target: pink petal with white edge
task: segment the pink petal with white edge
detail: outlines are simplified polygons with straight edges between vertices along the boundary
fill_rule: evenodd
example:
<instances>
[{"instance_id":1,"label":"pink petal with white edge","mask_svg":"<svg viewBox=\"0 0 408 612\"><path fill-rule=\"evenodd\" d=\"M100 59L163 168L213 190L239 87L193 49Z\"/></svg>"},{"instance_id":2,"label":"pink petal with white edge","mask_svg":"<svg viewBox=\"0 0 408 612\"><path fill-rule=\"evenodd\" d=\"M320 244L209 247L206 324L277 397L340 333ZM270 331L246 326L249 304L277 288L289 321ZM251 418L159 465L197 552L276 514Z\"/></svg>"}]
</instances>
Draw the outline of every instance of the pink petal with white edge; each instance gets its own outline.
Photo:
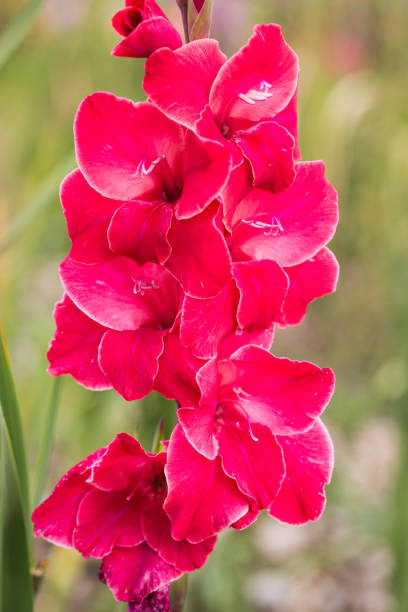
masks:
<instances>
[{"instance_id":1,"label":"pink petal with white edge","mask_svg":"<svg viewBox=\"0 0 408 612\"><path fill-rule=\"evenodd\" d=\"M183 157L183 188L181 196L174 205L175 214L178 219L188 219L201 212L217 198L228 179L231 165L230 154L226 147L217 142L199 137L192 132L187 132L186 136L185 153Z\"/></svg>"},{"instance_id":2,"label":"pink petal with white edge","mask_svg":"<svg viewBox=\"0 0 408 612\"><path fill-rule=\"evenodd\" d=\"M124 202L106 198L101 195L88 184L81 172L77 169L67 176L61 184L60 197L67 224L68 232L72 242L70 253L71 258L78 261L91 264L106 260L113 256L108 244L107 231L113 214Z\"/></svg>"},{"instance_id":3,"label":"pink petal with white edge","mask_svg":"<svg viewBox=\"0 0 408 612\"><path fill-rule=\"evenodd\" d=\"M101 570L104 580L118 601L128 601L139 604L154 591L158 590L181 576L182 571L167 563L145 543L136 547L130 548L115 548L112 553L103 559Z\"/></svg>"},{"instance_id":4,"label":"pink petal with white edge","mask_svg":"<svg viewBox=\"0 0 408 612\"><path fill-rule=\"evenodd\" d=\"M158 506L154 506L145 511L142 515L141 520L146 542L167 562L185 572L193 571L203 566L216 544L216 538L213 537L197 544L192 544L185 540L179 541L175 541L171 535L171 524L168 517L162 508Z\"/></svg>"},{"instance_id":5,"label":"pink petal with white edge","mask_svg":"<svg viewBox=\"0 0 408 612\"><path fill-rule=\"evenodd\" d=\"M219 401L232 401L251 422L266 425L275 435L287 435L302 432L311 427L314 421L323 411L333 395L335 381L333 372L329 369L322 369L311 363L294 361L276 357L260 347L250 346L239 349L229 360L221 361L218 366L219 376Z\"/></svg>"},{"instance_id":6,"label":"pink petal with white edge","mask_svg":"<svg viewBox=\"0 0 408 612\"><path fill-rule=\"evenodd\" d=\"M284 271L273 261L264 260L260 261L250 261L233 265L235 281L240 292L240 298L237 316L238 324L244 329L250 330L268 329L272 327L274 321L279 320L288 288L288 279Z\"/></svg>"},{"instance_id":7,"label":"pink petal with white edge","mask_svg":"<svg viewBox=\"0 0 408 612\"><path fill-rule=\"evenodd\" d=\"M217 456L219 447L218 439L216 433L216 405L210 406L203 402L201 405L192 407L182 407L177 412L179 422L188 441L197 451L208 459L213 460Z\"/></svg>"},{"instance_id":8,"label":"pink petal with white edge","mask_svg":"<svg viewBox=\"0 0 408 612\"><path fill-rule=\"evenodd\" d=\"M286 107L296 91L299 69L297 56L284 40L280 27L275 24L255 26L253 35L247 44L224 64L214 81L210 94L210 106L220 126L228 125L228 118L248 120L254 123L271 118Z\"/></svg>"},{"instance_id":9,"label":"pink petal with white edge","mask_svg":"<svg viewBox=\"0 0 408 612\"><path fill-rule=\"evenodd\" d=\"M320 251L311 259L306 261L301 264L285 269L290 281L288 293L286 297L283 313L279 321L280 325L294 325L300 323L306 314L309 303L318 298L335 291L339 274L339 265L333 253L329 249L325 248Z\"/></svg>"},{"instance_id":10,"label":"pink petal with white edge","mask_svg":"<svg viewBox=\"0 0 408 612\"><path fill-rule=\"evenodd\" d=\"M260 509L267 509L278 493L285 475L285 467L281 449L274 436L267 427L255 424L249 429L245 422L240 421L236 423L230 422L220 427L217 436L223 469L228 476L235 479L240 490L246 495L253 498Z\"/></svg>"},{"instance_id":11,"label":"pink petal with white edge","mask_svg":"<svg viewBox=\"0 0 408 612\"><path fill-rule=\"evenodd\" d=\"M173 49L179 48L182 44L180 35L167 18L159 16L146 20L141 23L121 41L115 46L111 53L113 56L126 57L144 58L148 57L157 50L166 47Z\"/></svg>"},{"instance_id":12,"label":"pink petal with white edge","mask_svg":"<svg viewBox=\"0 0 408 612\"><path fill-rule=\"evenodd\" d=\"M286 129L293 137L295 141L294 156L295 160L299 160L301 158L301 154L298 141L298 120L297 116L298 96L297 88L295 93L286 107L274 117L274 121Z\"/></svg>"},{"instance_id":13,"label":"pink petal with white edge","mask_svg":"<svg viewBox=\"0 0 408 612\"><path fill-rule=\"evenodd\" d=\"M312 520L317 520L321 515L325 506L325 499L324 486L330 482L332 472L334 455L333 446L329 434L319 419L306 433L290 436L277 438L282 447L286 468L286 477L277 497L270 507L270 514L282 521L292 524L300 524Z\"/></svg>"},{"instance_id":14,"label":"pink petal with white edge","mask_svg":"<svg viewBox=\"0 0 408 612\"><path fill-rule=\"evenodd\" d=\"M126 331L120 332L111 330L106 332L99 347L99 365L115 389L128 401L140 399L149 394L153 390L154 380L159 369L158 360L164 349L163 337L167 332L144 328L136 331Z\"/></svg>"},{"instance_id":15,"label":"pink petal with white edge","mask_svg":"<svg viewBox=\"0 0 408 612\"><path fill-rule=\"evenodd\" d=\"M254 345L262 347L269 350L272 345L274 334L274 325L268 329L255 330L250 332L238 329L225 336L220 342L218 346L218 359L225 359L238 350L238 349L248 345Z\"/></svg>"},{"instance_id":16,"label":"pink petal with white edge","mask_svg":"<svg viewBox=\"0 0 408 612\"><path fill-rule=\"evenodd\" d=\"M87 265L65 258L60 267L61 279L68 294L74 303L91 318L100 324L118 331L135 330L143 326L166 329L172 326L179 310L180 290L178 284L170 274L160 266L155 264L146 264L140 268L132 259L119 256L104 263L93 265Z\"/></svg>"},{"instance_id":17,"label":"pink petal with white edge","mask_svg":"<svg viewBox=\"0 0 408 612\"><path fill-rule=\"evenodd\" d=\"M111 552L114 546L132 547L137 545L145 540L140 525L140 501L136 498L126 499L126 494L122 492L108 492L92 489L83 498L78 509L75 528L73 534L73 545L85 557L102 558Z\"/></svg>"},{"instance_id":18,"label":"pink petal with white edge","mask_svg":"<svg viewBox=\"0 0 408 612\"><path fill-rule=\"evenodd\" d=\"M141 197L153 193L162 195L167 185L169 169L177 167L184 144L183 131L181 127L168 119L153 105L145 102L136 103L124 98L119 98L110 93L96 92L82 102L77 112L74 129L77 160L80 168L90 185L106 197L126 201Z\"/></svg>"},{"instance_id":19,"label":"pink petal with white edge","mask_svg":"<svg viewBox=\"0 0 408 612\"><path fill-rule=\"evenodd\" d=\"M193 129L202 111L208 103L211 86L219 70L226 60L225 55L221 52L217 41L210 39L200 39L185 45L175 51L168 49L160 49L146 61L143 88L148 96L166 115L189 128Z\"/></svg>"},{"instance_id":20,"label":"pink petal with white edge","mask_svg":"<svg viewBox=\"0 0 408 612\"><path fill-rule=\"evenodd\" d=\"M229 247L238 259L241 252L255 259L273 259L282 267L294 266L314 256L333 236L338 220L337 193L324 176L324 162L301 162L296 165L296 179L290 188L277 194L255 189L246 196L235 209L230 208L226 209L227 225L232 228L232 236Z\"/></svg>"},{"instance_id":21,"label":"pink petal with white edge","mask_svg":"<svg viewBox=\"0 0 408 612\"><path fill-rule=\"evenodd\" d=\"M189 443L180 426L176 426L172 434L168 450L168 460L165 469L169 492L164 505L164 509L170 518L172 526L172 534L175 540L187 539L190 543L198 543L216 534L242 517L248 510L248 500L238 489L234 480L225 475L219 459L209 460L198 453Z\"/></svg>"},{"instance_id":22,"label":"pink petal with white edge","mask_svg":"<svg viewBox=\"0 0 408 612\"><path fill-rule=\"evenodd\" d=\"M294 152L294 140L287 130L277 123L270 121L257 123L253 128L234 133L233 141L239 146L243 154L249 161L252 169L254 186L260 188L277 192L282 191L291 185L295 177Z\"/></svg>"},{"instance_id":23,"label":"pink petal with white edge","mask_svg":"<svg viewBox=\"0 0 408 612\"><path fill-rule=\"evenodd\" d=\"M230 281L220 292L217 296L207 299L197 299L186 296L183 303L180 327L180 338L183 345L190 348L196 357L209 359L217 353L218 345L222 338L237 327L236 314L238 306L239 294L234 283Z\"/></svg>"},{"instance_id":24,"label":"pink petal with white edge","mask_svg":"<svg viewBox=\"0 0 408 612\"><path fill-rule=\"evenodd\" d=\"M214 203L202 213L188 220L178 221L174 219L168 235L168 239L172 249L171 255L164 265L179 281L188 296L200 298L208 298L217 295L221 290L232 278L232 265L227 245L223 235L216 225L215 218L218 213L218 205Z\"/></svg>"},{"instance_id":25,"label":"pink petal with white edge","mask_svg":"<svg viewBox=\"0 0 408 612\"><path fill-rule=\"evenodd\" d=\"M66 294L62 301L56 304L54 314L57 326L54 337L51 342L47 355L50 365L47 371L52 375L70 374L78 382L88 388L95 390L109 389L112 385L100 368L98 362L98 349L102 338L107 329L92 320L76 307Z\"/></svg>"},{"instance_id":26,"label":"pink petal with white edge","mask_svg":"<svg viewBox=\"0 0 408 612\"><path fill-rule=\"evenodd\" d=\"M140 266L148 262L161 263L169 257L171 249L167 237L173 215L172 208L165 202L132 201L125 204L117 210L113 216L109 227L108 236L111 249L117 253L127 256L135 260Z\"/></svg>"},{"instance_id":27,"label":"pink petal with white edge","mask_svg":"<svg viewBox=\"0 0 408 612\"><path fill-rule=\"evenodd\" d=\"M138 492L144 494L146 490L151 491L151 483L155 478L164 480L164 465L167 457L164 452L159 454L147 453L136 439L127 433L120 433L107 447L102 461L93 465L87 481L94 487L107 492L117 491Z\"/></svg>"},{"instance_id":28,"label":"pink petal with white edge","mask_svg":"<svg viewBox=\"0 0 408 612\"><path fill-rule=\"evenodd\" d=\"M195 357L191 351L180 343L179 334L179 330L175 330L167 335L164 340L164 351L159 360L159 370L154 383L154 389L162 394L169 399L176 399L182 405L194 405L198 403L200 396L200 391L197 384L196 377L197 372L205 362Z\"/></svg>"},{"instance_id":29,"label":"pink petal with white edge","mask_svg":"<svg viewBox=\"0 0 408 612\"><path fill-rule=\"evenodd\" d=\"M79 504L91 488L86 479L93 465L98 462L105 452L107 448L101 448L91 454L68 471L58 482L50 496L35 509L31 516L34 526L34 535L45 539L61 546L73 548L73 536Z\"/></svg>"}]
</instances>

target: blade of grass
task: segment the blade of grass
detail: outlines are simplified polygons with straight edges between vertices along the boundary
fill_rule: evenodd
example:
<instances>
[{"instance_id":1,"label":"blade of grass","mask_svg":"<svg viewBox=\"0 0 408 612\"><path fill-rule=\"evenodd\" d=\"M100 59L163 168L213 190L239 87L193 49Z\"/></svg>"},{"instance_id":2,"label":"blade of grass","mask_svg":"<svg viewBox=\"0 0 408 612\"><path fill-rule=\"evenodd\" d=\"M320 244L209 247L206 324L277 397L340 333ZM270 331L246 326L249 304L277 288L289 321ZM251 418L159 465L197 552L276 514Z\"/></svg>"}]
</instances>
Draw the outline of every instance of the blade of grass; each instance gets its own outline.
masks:
<instances>
[{"instance_id":1,"label":"blade of grass","mask_svg":"<svg viewBox=\"0 0 408 612\"><path fill-rule=\"evenodd\" d=\"M0 402L5 425L10 442L11 451L15 463L18 485L20 491L27 532L27 537L29 537L32 531L30 517L29 490L27 463L22 424L14 381L12 375L11 366L5 341L2 329L0 328Z\"/></svg>"},{"instance_id":2,"label":"blade of grass","mask_svg":"<svg viewBox=\"0 0 408 612\"><path fill-rule=\"evenodd\" d=\"M61 181L68 172L72 170L75 165L75 160L74 155L72 152L58 165L31 202L25 206L20 214L15 217L10 224L6 232L0 239L0 255L4 253L20 236L29 225L53 203L58 194L59 188Z\"/></svg>"},{"instance_id":3,"label":"blade of grass","mask_svg":"<svg viewBox=\"0 0 408 612\"><path fill-rule=\"evenodd\" d=\"M10 437L5 426L5 420L0 415L1 463L1 489L2 493L0 503L0 609L4 611L33 612L33 602L32 581L30 573L30 561L31 535L29 536L26 529L24 503L22 498L16 464L12 450Z\"/></svg>"},{"instance_id":4,"label":"blade of grass","mask_svg":"<svg viewBox=\"0 0 408 612\"><path fill-rule=\"evenodd\" d=\"M45 1L46 0L28 0L22 8L12 20L7 25L0 37L0 69L1 69L13 52L18 46L32 25L40 11Z\"/></svg>"},{"instance_id":5,"label":"blade of grass","mask_svg":"<svg viewBox=\"0 0 408 612\"><path fill-rule=\"evenodd\" d=\"M45 481L52 447L53 435L58 406L61 389L61 378L57 377L54 380L50 400L46 408L46 412L43 427L35 474L35 483L33 499L34 508L39 504Z\"/></svg>"}]
</instances>

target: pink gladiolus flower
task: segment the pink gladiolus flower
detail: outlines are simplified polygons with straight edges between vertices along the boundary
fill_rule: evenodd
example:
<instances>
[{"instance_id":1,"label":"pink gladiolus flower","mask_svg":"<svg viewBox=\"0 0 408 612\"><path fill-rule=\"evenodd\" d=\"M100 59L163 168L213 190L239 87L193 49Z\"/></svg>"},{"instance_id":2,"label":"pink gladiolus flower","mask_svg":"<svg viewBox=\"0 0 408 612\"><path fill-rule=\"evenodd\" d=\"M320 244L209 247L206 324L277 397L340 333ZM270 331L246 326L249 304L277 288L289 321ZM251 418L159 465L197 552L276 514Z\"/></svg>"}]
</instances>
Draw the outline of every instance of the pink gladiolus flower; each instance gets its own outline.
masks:
<instances>
[{"instance_id":1,"label":"pink gladiolus flower","mask_svg":"<svg viewBox=\"0 0 408 612\"><path fill-rule=\"evenodd\" d=\"M132 602L132 609L153 609L146 606L155 602L165 602L169 583L184 573L201 567L214 547L217 540L213 537L197 544L191 544L185 540L175 541L171 535L170 521L162 508L167 489L164 471L166 453L146 453L137 441L127 434L120 434L106 447L98 450L70 470L59 482L50 496L33 512L34 534L55 543L77 549L83 556L102 559L101 576L118 600Z\"/></svg>"},{"instance_id":2,"label":"pink gladiolus flower","mask_svg":"<svg viewBox=\"0 0 408 612\"><path fill-rule=\"evenodd\" d=\"M227 61L219 49L217 41L204 39L195 41L176 50L162 49L153 54L147 61L144 88L152 102L171 118L202 135L223 141L226 147L231 140L235 159L239 163L238 151L250 160L253 173L254 186L272 189L278 191L289 186L294 177L293 157L298 155L296 140L297 134L296 97L298 77L298 58L284 40L279 27L274 24L256 26L254 35L246 46Z\"/></svg>"},{"instance_id":3,"label":"pink gladiolus flower","mask_svg":"<svg viewBox=\"0 0 408 612\"><path fill-rule=\"evenodd\" d=\"M77 158L82 175L78 171L68 176L63 185L61 195L71 237L73 241L72 254L78 261L93 263L109 256L109 250L133 258L141 265L147 262L162 263L177 277L186 292L195 297L210 297L216 295L232 275L231 262L224 237L214 221L219 208L214 201L222 190L228 178L230 169L230 155L220 143L199 137L169 119L150 103L135 103L106 93L95 93L80 105L75 124ZM80 202L84 210L83 221L77 221L77 210ZM95 238L100 246L87 246ZM199 256L191 256L194 249Z\"/></svg>"},{"instance_id":4,"label":"pink gladiolus flower","mask_svg":"<svg viewBox=\"0 0 408 612\"><path fill-rule=\"evenodd\" d=\"M301 453L293 449L307 448L309 438L303 433L312 427L330 399L334 388L334 376L331 370L319 368L309 362L295 362L275 357L260 347L248 346L237 350L229 359L209 361L198 373L197 379L201 392L199 405L179 408L178 415L180 424L170 439L166 469L169 492L164 507L171 520L173 537L196 542L213 535L217 529L232 525L250 513L252 521L260 509L268 509L278 496L282 483L296 477L298 484L303 478ZM233 479L248 502L246 512L242 512L244 504L232 494L224 497L216 491L225 485L225 477ZM328 481L328 471L317 474L320 500L323 484ZM303 435L302 442L291 447L291 436ZM185 503L183 488L189 482L189 504ZM309 505L313 506L314 483L310 484ZM287 472L285 451L292 463L291 472ZM203 482L208 483L205 494L201 494ZM284 509L278 517L285 521ZM215 508L213 498L216 494L218 501ZM261 468L267 462L268 470ZM287 501L288 513L291 502Z\"/></svg>"},{"instance_id":5,"label":"pink gladiolus flower","mask_svg":"<svg viewBox=\"0 0 408 612\"><path fill-rule=\"evenodd\" d=\"M145 58L158 49L165 47L176 49L182 45L181 37L177 31L154 0L126 0L126 7L115 14L112 20L113 28L124 38L112 51L112 55L117 56Z\"/></svg>"},{"instance_id":6,"label":"pink gladiolus flower","mask_svg":"<svg viewBox=\"0 0 408 612\"><path fill-rule=\"evenodd\" d=\"M164 350L164 337L171 331L177 320L182 298L182 293L179 284L164 268L155 264L146 264L141 268L133 260L123 257L117 257L101 264L89 265L76 262L68 258L61 264L61 277L68 296L56 309L57 332L49 350L50 372L55 375L70 373L85 386L96 389L113 387L128 400L141 398L150 392L159 367L158 361Z\"/></svg>"},{"instance_id":7,"label":"pink gladiolus flower","mask_svg":"<svg viewBox=\"0 0 408 612\"><path fill-rule=\"evenodd\" d=\"M225 223L230 232L229 247L235 260L249 257L257 260L272 259L285 268L297 265L313 257L333 237L338 220L337 193L324 177L324 164L320 162L301 162L296 165L296 179L290 188L282 192L274 194L270 192L258 189L251 190L238 204L224 199Z\"/></svg>"}]
</instances>

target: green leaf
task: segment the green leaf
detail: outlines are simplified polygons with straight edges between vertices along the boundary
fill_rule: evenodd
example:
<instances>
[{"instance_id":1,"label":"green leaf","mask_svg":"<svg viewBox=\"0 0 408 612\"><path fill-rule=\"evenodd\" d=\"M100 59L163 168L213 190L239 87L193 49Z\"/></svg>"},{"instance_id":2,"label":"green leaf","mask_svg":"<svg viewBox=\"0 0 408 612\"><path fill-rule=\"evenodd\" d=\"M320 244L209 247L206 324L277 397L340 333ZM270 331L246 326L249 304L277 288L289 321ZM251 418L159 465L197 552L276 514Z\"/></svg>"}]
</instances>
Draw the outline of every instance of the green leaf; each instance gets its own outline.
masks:
<instances>
[{"instance_id":1,"label":"green leaf","mask_svg":"<svg viewBox=\"0 0 408 612\"><path fill-rule=\"evenodd\" d=\"M53 382L53 386L50 400L46 408L46 412L43 424L43 430L38 454L33 501L34 508L39 504L44 485L50 456L52 447L53 435L61 388L61 378L56 377Z\"/></svg>"},{"instance_id":2,"label":"green leaf","mask_svg":"<svg viewBox=\"0 0 408 612\"><path fill-rule=\"evenodd\" d=\"M75 159L73 153L71 152L53 172L44 184L36 196L10 224L6 232L2 237L0 241L0 255L10 247L30 225L35 219L47 209L47 207L53 203L58 194L60 184L65 175L72 170L75 164Z\"/></svg>"},{"instance_id":3,"label":"green leaf","mask_svg":"<svg viewBox=\"0 0 408 612\"><path fill-rule=\"evenodd\" d=\"M213 0L205 0L205 1L198 15L193 0L188 0L189 30L189 40L191 41L209 37L211 26Z\"/></svg>"},{"instance_id":4,"label":"green leaf","mask_svg":"<svg viewBox=\"0 0 408 612\"><path fill-rule=\"evenodd\" d=\"M26 530L24 505L18 480L18 473L10 438L5 427L5 421L0 415L1 475L0 528L0 609L5 612L33 612L33 600L32 581L30 573L30 548L31 536L29 537Z\"/></svg>"},{"instance_id":5,"label":"green leaf","mask_svg":"<svg viewBox=\"0 0 408 612\"><path fill-rule=\"evenodd\" d=\"M159 421L154 434L152 448L152 452L154 453L158 453L162 451L163 450L162 443L163 439L164 441L165 423L165 417L164 419L163 415Z\"/></svg>"},{"instance_id":6,"label":"green leaf","mask_svg":"<svg viewBox=\"0 0 408 612\"><path fill-rule=\"evenodd\" d=\"M31 526L27 463L22 424L12 372L7 349L3 333L0 326L0 402L6 430L10 443L10 448L15 465L17 484L20 491L22 506L27 532L27 537L30 537L32 530Z\"/></svg>"},{"instance_id":7,"label":"green leaf","mask_svg":"<svg viewBox=\"0 0 408 612\"><path fill-rule=\"evenodd\" d=\"M7 24L0 37L0 69L1 69L13 52L18 46L35 20L41 9L44 3L44 0L28 0L26 3L13 19Z\"/></svg>"}]
</instances>

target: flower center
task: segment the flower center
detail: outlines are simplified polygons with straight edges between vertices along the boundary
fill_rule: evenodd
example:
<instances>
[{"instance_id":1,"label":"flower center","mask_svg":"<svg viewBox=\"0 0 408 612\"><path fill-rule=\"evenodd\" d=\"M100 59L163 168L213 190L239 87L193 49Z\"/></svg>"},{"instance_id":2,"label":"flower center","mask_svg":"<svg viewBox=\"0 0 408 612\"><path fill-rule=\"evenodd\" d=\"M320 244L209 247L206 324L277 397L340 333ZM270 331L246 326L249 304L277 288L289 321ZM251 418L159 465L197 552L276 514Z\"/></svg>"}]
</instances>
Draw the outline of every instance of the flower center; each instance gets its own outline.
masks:
<instances>
[{"instance_id":1,"label":"flower center","mask_svg":"<svg viewBox=\"0 0 408 612\"><path fill-rule=\"evenodd\" d=\"M264 80L261 80L258 86L258 89L250 89L246 92L239 93L238 96L240 99L249 104L253 105L260 101L264 101L270 98L274 95L270 90L272 86L271 84Z\"/></svg>"},{"instance_id":2,"label":"flower center","mask_svg":"<svg viewBox=\"0 0 408 612\"><path fill-rule=\"evenodd\" d=\"M163 154L152 160L144 159L139 162L136 172L144 178L155 172L156 177L162 188L162 196L164 200L170 203L174 202L181 196L181 188L177 183L175 178L167 161L166 156Z\"/></svg>"},{"instance_id":3,"label":"flower center","mask_svg":"<svg viewBox=\"0 0 408 612\"><path fill-rule=\"evenodd\" d=\"M257 229L263 229L264 236L270 236L277 237L280 233L284 231L282 224L279 218L273 215L271 219L270 223L264 222L258 220L250 219L241 219L242 223L249 225Z\"/></svg>"}]
</instances>

